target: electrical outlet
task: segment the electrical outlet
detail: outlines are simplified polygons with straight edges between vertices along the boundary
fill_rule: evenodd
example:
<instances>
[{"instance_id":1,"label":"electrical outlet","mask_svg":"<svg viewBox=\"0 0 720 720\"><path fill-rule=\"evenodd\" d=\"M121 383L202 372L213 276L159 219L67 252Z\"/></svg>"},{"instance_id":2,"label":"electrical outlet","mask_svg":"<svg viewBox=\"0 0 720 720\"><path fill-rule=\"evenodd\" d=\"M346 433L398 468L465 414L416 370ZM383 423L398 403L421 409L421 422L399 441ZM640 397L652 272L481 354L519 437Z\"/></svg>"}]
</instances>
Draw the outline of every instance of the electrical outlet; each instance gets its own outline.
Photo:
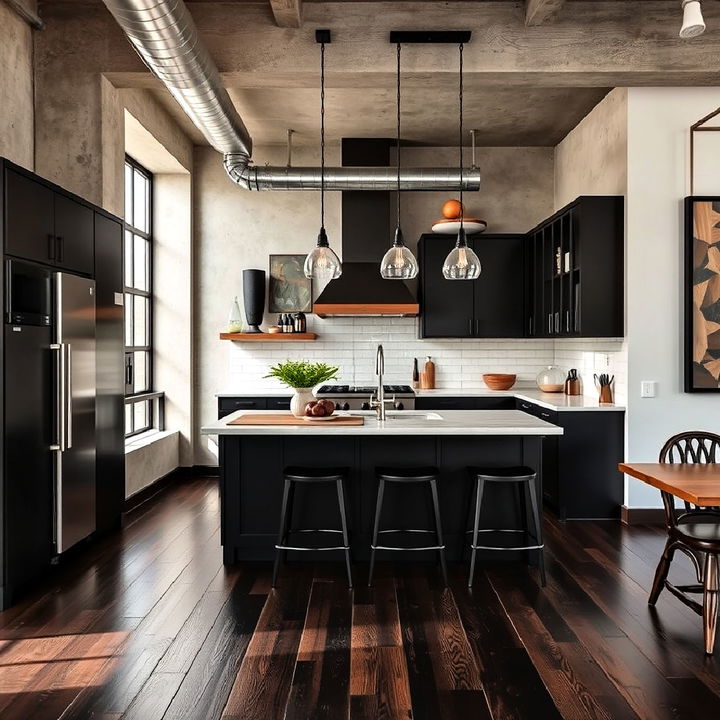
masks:
<instances>
[{"instance_id":1,"label":"electrical outlet","mask_svg":"<svg viewBox=\"0 0 720 720\"><path fill-rule=\"evenodd\" d=\"M656 381L641 381L641 398L651 398L656 396Z\"/></svg>"}]
</instances>

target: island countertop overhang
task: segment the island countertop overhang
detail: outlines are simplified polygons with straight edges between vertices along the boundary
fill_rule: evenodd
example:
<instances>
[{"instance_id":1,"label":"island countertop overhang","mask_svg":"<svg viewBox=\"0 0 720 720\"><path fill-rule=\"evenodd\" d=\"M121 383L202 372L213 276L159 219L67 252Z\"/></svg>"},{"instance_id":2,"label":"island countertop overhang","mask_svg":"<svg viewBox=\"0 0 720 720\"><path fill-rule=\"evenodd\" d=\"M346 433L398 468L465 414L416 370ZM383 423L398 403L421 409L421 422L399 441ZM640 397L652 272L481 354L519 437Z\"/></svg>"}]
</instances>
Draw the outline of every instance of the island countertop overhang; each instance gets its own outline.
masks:
<instances>
[{"instance_id":1,"label":"island countertop overhang","mask_svg":"<svg viewBox=\"0 0 720 720\"><path fill-rule=\"evenodd\" d=\"M255 415L270 414L272 411L252 410L239 410L221 419L202 426L201 431L202 435L275 435L298 436L328 435L339 436L444 435L455 436L459 435L546 436L563 434L563 428L517 410L401 411L381 423L374 415L365 415L365 424L360 426L333 426L332 422L304 426L282 425L275 426L261 425L228 425L230 421L242 415ZM429 415L440 419L426 419Z\"/></svg>"}]
</instances>

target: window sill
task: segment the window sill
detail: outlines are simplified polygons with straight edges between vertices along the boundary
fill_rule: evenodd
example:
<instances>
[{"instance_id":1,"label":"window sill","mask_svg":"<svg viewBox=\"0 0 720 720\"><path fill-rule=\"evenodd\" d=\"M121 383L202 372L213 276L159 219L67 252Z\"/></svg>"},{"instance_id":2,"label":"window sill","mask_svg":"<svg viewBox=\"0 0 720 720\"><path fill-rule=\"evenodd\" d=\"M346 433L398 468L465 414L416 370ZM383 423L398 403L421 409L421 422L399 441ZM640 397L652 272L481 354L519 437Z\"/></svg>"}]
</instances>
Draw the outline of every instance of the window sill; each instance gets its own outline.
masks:
<instances>
[{"instance_id":1,"label":"window sill","mask_svg":"<svg viewBox=\"0 0 720 720\"><path fill-rule=\"evenodd\" d=\"M125 453L126 455L157 442L178 432L179 431L171 430L160 431L155 429L152 429L129 438L125 442Z\"/></svg>"}]
</instances>

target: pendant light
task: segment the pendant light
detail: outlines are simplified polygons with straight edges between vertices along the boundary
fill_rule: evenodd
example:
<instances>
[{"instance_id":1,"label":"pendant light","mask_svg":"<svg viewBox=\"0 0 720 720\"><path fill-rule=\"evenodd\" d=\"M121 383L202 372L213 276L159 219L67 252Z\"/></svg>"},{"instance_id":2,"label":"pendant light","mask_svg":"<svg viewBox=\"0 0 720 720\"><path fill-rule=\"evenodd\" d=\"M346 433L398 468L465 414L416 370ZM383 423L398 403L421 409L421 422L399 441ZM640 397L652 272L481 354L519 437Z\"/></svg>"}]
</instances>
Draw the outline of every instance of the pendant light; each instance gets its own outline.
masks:
<instances>
[{"instance_id":1,"label":"pendant light","mask_svg":"<svg viewBox=\"0 0 720 720\"><path fill-rule=\"evenodd\" d=\"M385 254L380 264L380 274L385 279L405 280L415 278L418 273L418 263L412 252L404 244L400 218L401 210L400 170L401 166L400 128L401 118L401 71L400 61L401 57L401 44L397 43L397 50L397 192L397 221L393 245Z\"/></svg>"},{"instance_id":2,"label":"pendant light","mask_svg":"<svg viewBox=\"0 0 720 720\"><path fill-rule=\"evenodd\" d=\"M460 176L460 203L461 207L460 226L455 247L448 255L442 268L443 276L449 280L474 280L478 278L481 272L480 260L474 251L468 245L464 225L463 186L463 58L464 44L461 42L459 46L459 122Z\"/></svg>"},{"instance_id":3,"label":"pendant light","mask_svg":"<svg viewBox=\"0 0 720 720\"><path fill-rule=\"evenodd\" d=\"M324 224L325 207L324 202L325 178L325 44L330 42L330 30L317 30L316 35L316 41L320 43L321 65L321 108L320 112L321 126L321 225L317 240L317 246L306 257L304 265L304 273L306 277L315 279L323 283L336 279L343 273L341 263L335 252L330 248Z\"/></svg>"}]
</instances>

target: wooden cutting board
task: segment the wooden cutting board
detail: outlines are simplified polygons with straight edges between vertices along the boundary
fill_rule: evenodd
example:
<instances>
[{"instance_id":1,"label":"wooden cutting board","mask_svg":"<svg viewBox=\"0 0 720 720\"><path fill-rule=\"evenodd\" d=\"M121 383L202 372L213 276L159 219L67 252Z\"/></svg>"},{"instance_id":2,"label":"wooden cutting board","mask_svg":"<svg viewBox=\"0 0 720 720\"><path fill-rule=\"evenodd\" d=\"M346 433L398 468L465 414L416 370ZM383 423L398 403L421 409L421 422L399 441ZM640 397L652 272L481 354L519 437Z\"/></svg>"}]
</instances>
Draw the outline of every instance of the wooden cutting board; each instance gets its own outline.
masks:
<instances>
[{"instance_id":1,"label":"wooden cutting board","mask_svg":"<svg viewBox=\"0 0 720 720\"><path fill-rule=\"evenodd\" d=\"M266 413L264 414L252 414L242 415L235 419L228 422L227 425L259 425L266 426L270 425L285 426L326 426L330 427L339 426L362 426L365 418L356 416L339 416L335 419L331 421L308 421L301 418L297 418L289 413Z\"/></svg>"}]
</instances>

